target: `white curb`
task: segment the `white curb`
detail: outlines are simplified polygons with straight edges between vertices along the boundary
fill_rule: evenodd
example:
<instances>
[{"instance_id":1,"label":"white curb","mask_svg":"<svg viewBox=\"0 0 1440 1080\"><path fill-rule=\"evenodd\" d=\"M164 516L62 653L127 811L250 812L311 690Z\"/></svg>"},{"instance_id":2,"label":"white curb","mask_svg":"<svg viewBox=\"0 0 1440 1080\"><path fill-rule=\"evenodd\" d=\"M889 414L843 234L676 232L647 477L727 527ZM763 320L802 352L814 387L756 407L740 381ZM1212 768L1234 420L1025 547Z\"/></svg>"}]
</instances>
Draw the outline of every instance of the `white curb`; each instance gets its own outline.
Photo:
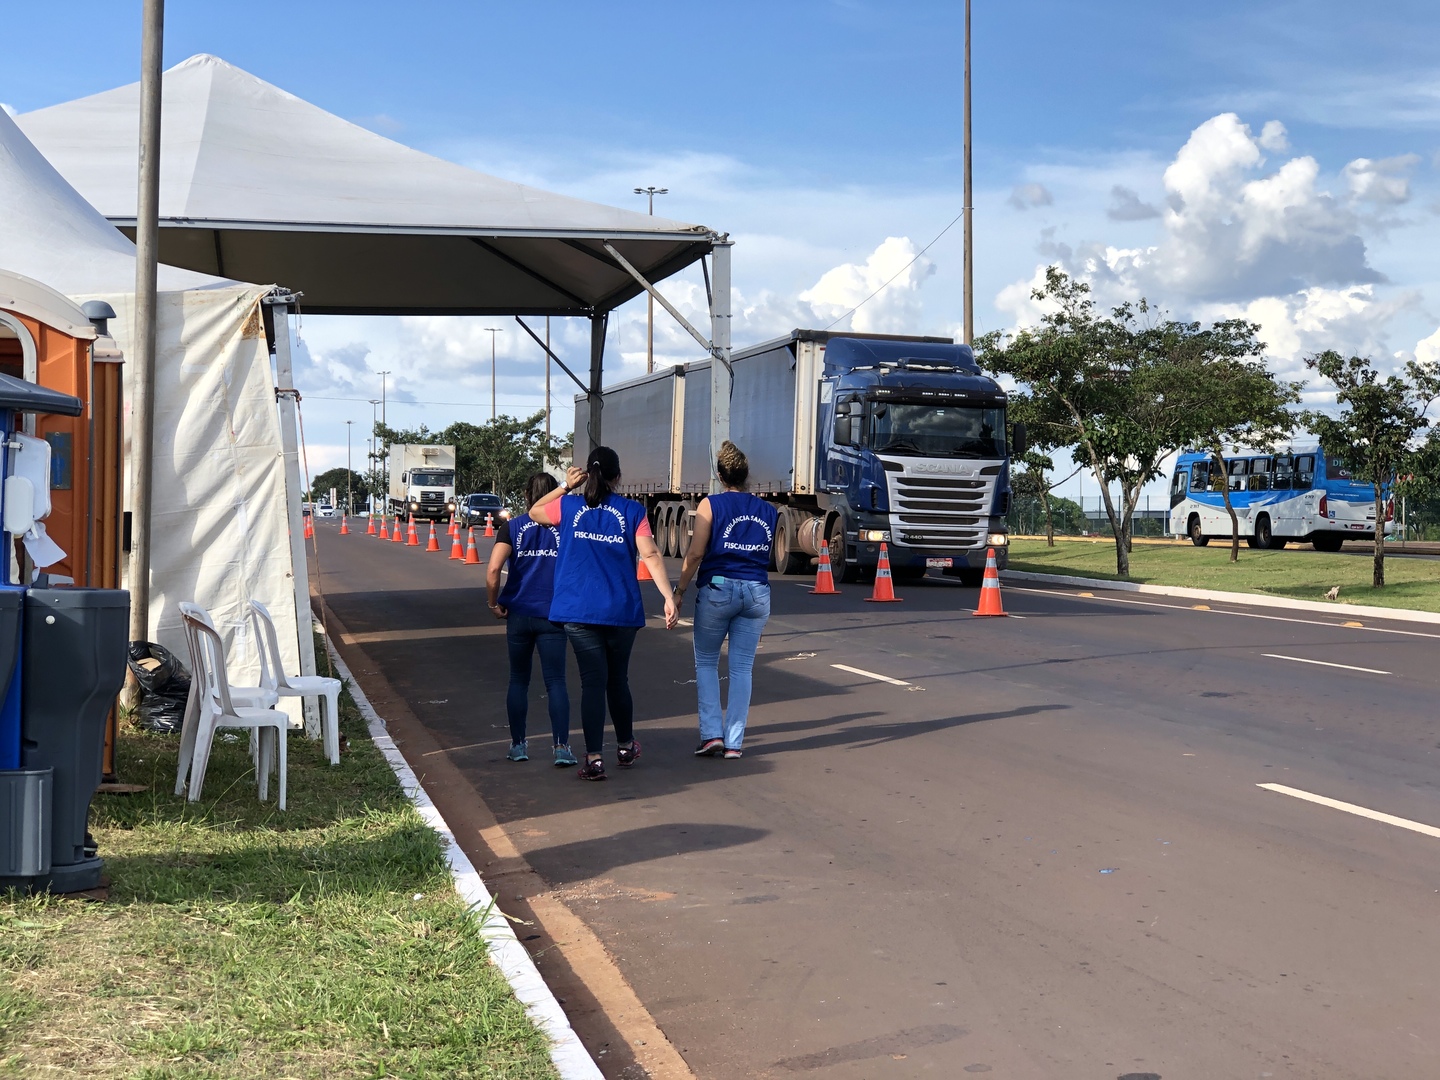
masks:
<instances>
[{"instance_id":1,"label":"white curb","mask_svg":"<svg viewBox=\"0 0 1440 1080\"><path fill-rule=\"evenodd\" d=\"M1440 614L1415 610L1343 603L1324 603L1275 597L1266 595L1146 584L1011 570L1003 570L1001 576L1008 579L1074 586L1090 589L1143 593L1192 599L1217 601L1249 606L1291 609L1332 615L1355 616L1440 625Z\"/></svg>"},{"instance_id":2,"label":"white curb","mask_svg":"<svg viewBox=\"0 0 1440 1080\"><path fill-rule=\"evenodd\" d=\"M384 720L376 713L331 641L326 637L326 647L369 729L370 736L394 772L406 796L412 801L422 819L440 835L457 893L476 916L481 937L486 942L491 961L498 967L533 1021L550 1039L550 1057L563 1080L603 1080L603 1075L578 1038L560 1006L465 853L460 848L453 833L389 735Z\"/></svg>"}]
</instances>

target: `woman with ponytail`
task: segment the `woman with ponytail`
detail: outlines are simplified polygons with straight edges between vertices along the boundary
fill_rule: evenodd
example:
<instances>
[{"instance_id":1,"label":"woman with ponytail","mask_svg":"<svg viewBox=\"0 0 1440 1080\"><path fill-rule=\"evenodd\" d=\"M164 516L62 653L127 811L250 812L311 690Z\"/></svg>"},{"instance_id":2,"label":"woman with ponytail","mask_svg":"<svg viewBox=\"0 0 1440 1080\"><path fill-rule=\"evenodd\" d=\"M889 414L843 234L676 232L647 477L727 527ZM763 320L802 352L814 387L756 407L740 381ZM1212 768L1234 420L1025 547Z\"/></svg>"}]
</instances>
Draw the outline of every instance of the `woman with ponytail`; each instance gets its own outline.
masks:
<instances>
[{"instance_id":1,"label":"woman with ponytail","mask_svg":"<svg viewBox=\"0 0 1440 1080\"><path fill-rule=\"evenodd\" d=\"M698 575L693 641L696 666L700 740L694 755L740 759L751 696L753 664L761 635L770 613L769 565L777 518L775 507L745 491L749 472L746 456L729 440L723 443L715 466L725 491L703 499L696 511L693 537L682 567L677 593L682 597L690 581ZM719 653L727 635L729 639L729 700L722 717L719 681Z\"/></svg>"},{"instance_id":2,"label":"woman with ponytail","mask_svg":"<svg viewBox=\"0 0 1440 1080\"><path fill-rule=\"evenodd\" d=\"M589 452L584 470L568 469L566 485L537 502L530 510L531 520L558 528L560 540L549 620L563 624L581 674L581 713L587 756L578 773L582 780L604 780L603 743L607 702L617 741L617 765L633 766L641 752L633 733L633 704L628 682L628 666L636 634L646 621L636 570L637 559L644 561L664 601L666 629L674 628L678 615L666 568L652 535L643 505L613 493L621 474L618 454L602 445Z\"/></svg>"}]
</instances>

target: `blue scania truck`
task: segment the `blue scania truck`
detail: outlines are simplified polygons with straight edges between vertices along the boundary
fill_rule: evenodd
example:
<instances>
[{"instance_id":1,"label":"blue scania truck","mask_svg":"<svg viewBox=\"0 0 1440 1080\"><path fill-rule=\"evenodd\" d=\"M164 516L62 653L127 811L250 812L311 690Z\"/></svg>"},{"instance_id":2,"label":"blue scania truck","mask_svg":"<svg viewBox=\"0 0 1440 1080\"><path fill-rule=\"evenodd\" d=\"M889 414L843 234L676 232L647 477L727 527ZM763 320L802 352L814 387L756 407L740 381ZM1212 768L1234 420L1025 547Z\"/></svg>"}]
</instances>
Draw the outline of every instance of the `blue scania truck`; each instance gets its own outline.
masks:
<instances>
[{"instance_id":1,"label":"blue scania truck","mask_svg":"<svg viewBox=\"0 0 1440 1080\"><path fill-rule=\"evenodd\" d=\"M826 542L837 578L852 582L877 565L881 542L886 542L895 578L916 578L933 569L978 584L990 546L1004 566L1011 458L1024 452L1024 425L1006 428L1007 394L979 370L970 347L935 337L901 337L797 330L782 338L734 352L730 436L750 460L750 490L775 505L779 516L773 568L782 573L807 573ZM693 511L710 489L710 359L674 367L606 389L604 408L605 441L621 456L622 492L645 503L659 545L666 556L684 556L693 530Z\"/></svg>"}]
</instances>

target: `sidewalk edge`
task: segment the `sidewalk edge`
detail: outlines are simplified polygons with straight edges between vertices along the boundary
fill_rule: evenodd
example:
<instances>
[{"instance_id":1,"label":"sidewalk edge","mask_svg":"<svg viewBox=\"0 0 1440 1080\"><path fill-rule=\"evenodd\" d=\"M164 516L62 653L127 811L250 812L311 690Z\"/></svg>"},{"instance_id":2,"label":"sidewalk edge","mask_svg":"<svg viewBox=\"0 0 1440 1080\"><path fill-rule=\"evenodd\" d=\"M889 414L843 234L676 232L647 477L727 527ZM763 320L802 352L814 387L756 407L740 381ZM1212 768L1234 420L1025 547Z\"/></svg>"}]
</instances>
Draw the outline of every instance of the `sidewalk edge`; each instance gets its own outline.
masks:
<instances>
[{"instance_id":1,"label":"sidewalk edge","mask_svg":"<svg viewBox=\"0 0 1440 1080\"><path fill-rule=\"evenodd\" d=\"M1440 614L1409 609L1342 603L1324 603L1276 597L1262 594L1241 593L1173 586L1164 586L1063 575L1056 575L1014 570L1002 570L1001 577L1010 579L1114 591L1135 592L1192 599L1217 601L1249 606L1269 607L1345 616L1357 616L1440 625Z\"/></svg>"},{"instance_id":2,"label":"sidewalk edge","mask_svg":"<svg viewBox=\"0 0 1440 1080\"><path fill-rule=\"evenodd\" d=\"M562 1009L519 940L449 826L390 737L384 720L378 715L331 640L325 635L326 648L368 727L371 738L395 774L403 790L423 820L440 835L456 891L477 918L478 929L493 962L505 978L531 1018L550 1040L550 1057L562 1080L603 1080L603 1075L577 1036Z\"/></svg>"}]
</instances>

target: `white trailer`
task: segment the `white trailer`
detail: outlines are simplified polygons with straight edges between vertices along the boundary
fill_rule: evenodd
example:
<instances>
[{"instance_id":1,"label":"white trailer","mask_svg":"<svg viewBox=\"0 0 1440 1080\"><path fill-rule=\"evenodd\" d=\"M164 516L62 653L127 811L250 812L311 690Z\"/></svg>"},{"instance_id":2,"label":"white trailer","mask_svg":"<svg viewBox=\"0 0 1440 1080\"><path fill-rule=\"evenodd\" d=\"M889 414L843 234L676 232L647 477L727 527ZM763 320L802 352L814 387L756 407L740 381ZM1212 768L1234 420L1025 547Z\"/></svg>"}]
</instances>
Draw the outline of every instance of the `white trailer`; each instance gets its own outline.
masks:
<instances>
[{"instance_id":1,"label":"white trailer","mask_svg":"<svg viewBox=\"0 0 1440 1080\"><path fill-rule=\"evenodd\" d=\"M440 520L454 513L456 508L455 487L456 455L454 445L406 444L392 444L389 448L390 462L389 507L392 513L424 519Z\"/></svg>"}]
</instances>

